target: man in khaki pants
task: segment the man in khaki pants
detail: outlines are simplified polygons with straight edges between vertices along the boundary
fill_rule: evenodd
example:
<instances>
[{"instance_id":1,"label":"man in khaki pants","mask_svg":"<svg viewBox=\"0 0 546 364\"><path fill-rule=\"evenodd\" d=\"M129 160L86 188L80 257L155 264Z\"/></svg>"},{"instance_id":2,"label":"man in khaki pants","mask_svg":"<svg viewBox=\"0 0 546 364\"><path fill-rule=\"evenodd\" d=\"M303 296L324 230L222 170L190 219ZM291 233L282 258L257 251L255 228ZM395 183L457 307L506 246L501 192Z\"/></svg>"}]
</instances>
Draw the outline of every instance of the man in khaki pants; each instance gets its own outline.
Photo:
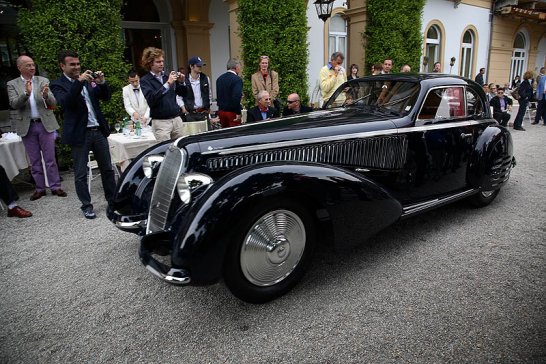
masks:
<instances>
[{"instance_id":1,"label":"man in khaki pants","mask_svg":"<svg viewBox=\"0 0 546 364\"><path fill-rule=\"evenodd\" d=\"M186 88L182 85L185 78L184 74L173 71L168 74L164 74L164 52L159 48L149 47L143 50L142 59L142 66L150 72L141 78L140 82L142 91L150 108L150 116L152 120L152 130L156 139L160 141L178 138L184 136L183 127L183 122L180 116L180 108L176 101L176 94L183 97L186 96Z\"/></svg>"}]
</instances>

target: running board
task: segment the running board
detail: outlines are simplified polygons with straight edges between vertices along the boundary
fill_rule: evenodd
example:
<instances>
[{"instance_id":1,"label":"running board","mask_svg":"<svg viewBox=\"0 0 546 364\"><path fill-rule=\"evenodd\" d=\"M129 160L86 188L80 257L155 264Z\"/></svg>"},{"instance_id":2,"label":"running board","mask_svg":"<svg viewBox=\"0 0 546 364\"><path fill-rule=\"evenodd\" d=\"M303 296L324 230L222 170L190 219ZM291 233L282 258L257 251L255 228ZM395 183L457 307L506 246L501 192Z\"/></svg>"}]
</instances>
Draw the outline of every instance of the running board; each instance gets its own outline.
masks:
<instances>
[{"instance_id":1,"label":"running board","mask_svg":"<svg viewBox=\"0 0 546 364\"><path fill-rule=\"evenodd\" d=\"M403 207L403 214L401 215L401 219L426 211L430 209L434 208L459 200L477 193L480 189L473 189L465 191L456 194L441 198L438 198L420 203Z\"/></svg>"}]
</instances>

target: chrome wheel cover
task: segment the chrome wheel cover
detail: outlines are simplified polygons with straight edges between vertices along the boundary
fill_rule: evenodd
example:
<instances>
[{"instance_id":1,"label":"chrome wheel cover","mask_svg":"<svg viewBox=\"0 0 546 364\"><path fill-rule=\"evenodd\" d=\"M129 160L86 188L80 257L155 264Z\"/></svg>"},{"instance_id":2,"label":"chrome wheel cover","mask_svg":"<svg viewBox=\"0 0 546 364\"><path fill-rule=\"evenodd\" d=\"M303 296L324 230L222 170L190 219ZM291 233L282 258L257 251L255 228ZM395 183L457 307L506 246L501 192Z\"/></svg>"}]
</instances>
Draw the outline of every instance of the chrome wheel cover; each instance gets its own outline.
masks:
<instances>
[{"instance_id":1,"label":"chrome wheel cover","mask_svg":"<svg viewBox=\"0 0 546 364\"><path fill-rule=\"evenodd\" d=\"M297 266L305 250L306 238L305 226L300 218L293 212L286 210L276 210L267 213L256 221L246 235L240 251L240 263L243 274L248 281L257 286L271 286L278 283L290 275Z\"/></svg>"}]
</instances>

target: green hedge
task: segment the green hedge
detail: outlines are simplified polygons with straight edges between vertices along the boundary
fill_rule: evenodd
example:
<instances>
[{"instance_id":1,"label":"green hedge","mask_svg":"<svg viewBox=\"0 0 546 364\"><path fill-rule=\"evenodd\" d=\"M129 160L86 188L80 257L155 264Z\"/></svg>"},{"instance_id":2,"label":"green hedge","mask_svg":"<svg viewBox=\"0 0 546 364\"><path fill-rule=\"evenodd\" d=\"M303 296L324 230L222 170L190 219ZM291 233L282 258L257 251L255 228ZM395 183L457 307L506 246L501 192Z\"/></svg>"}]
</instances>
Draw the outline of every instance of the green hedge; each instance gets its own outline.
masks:
<instances>
[{"instance_id":1,"label":"green hedge","mask_svg":"<svg viewBox=\"0 0 546 364\"><path fill-rule=\"evenodd\" d=\"M242 42L242 60L244 64L243 76L244 82L243 90L245 98L244 103L248 109L256 104L252 93L251 82L251 75L258 70L259 55L267 55L271 58L269 67L279 73L279 80L280 96L284 101L287 95L294 92L298 93L304 103L308 102L308 83L307 72L308 56L306 2L301 0L239 0L238 20L239 24L239 32Z\"/></svg>"},{"instance_id":2,"label":"green hedge","mask_svg":"<svg viewBox=\"0 0 546 364\"><path fill-rule=\"evenodd\" d=\"M384 58L389 57L393 58L393 71L398 72L401 66L406 63L410 65L413 71L419 72L421 51L423 45L422 41L421 26L422 22L421 17L426 0L406 0L402 1L382 0L367 0L367 7L368 22L366 30L363 34L366 45L366 69L368 73L372 65L379 62L383 62Z\"/></svg>"},{"instance_id":3,"label":"green hedge","mask_svg":"<svg viewBox=\"0 0 546 364\"><path fill-rule=\"evenodd\" d=\"M20 10L18 16L18 24L25 47L29 50L41 73L51 80L58 78L61 73L58 62L58 53L64 49L71 49L78 52L82 66L82 72L87 69L103 71L112 88L113 94L111 101L102 103L102 109L107 119L111 124L120 119L125 115L123 104L121 89L126 83L126 76L129 66L123 59L124 43L121 26L121 0L32 0L32 8ZM66 147L62 146L62 164L67 164L70 160ZM59 114L58 119L62 127L62 119Z\"/></svg>"}]
</instances>

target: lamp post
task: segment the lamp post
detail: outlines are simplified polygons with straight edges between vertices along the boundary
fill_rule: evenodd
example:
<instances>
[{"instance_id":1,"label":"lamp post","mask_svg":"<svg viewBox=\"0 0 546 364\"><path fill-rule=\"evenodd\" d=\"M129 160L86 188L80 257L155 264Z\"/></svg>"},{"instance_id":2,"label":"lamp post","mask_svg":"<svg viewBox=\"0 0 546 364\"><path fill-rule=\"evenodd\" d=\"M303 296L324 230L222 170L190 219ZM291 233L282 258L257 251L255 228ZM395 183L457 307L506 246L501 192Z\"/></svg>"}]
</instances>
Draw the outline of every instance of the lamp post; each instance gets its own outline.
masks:
<instances>
[{"instance_id":1,"label":"lamp post","mask_svg":"<svg viewBox=\"0 0 546 364\"><path fill-rule=\"evenodd\" d=\"M452 72L452 67L454 66L456 59L455 57L451 57L450 62L450 75Z\"/></svg>"},{"instance_id":2,"label":"lamp post","mask_svg":"<svg viewBox=\"0 0 546 364\"><path fill-rule=\"evenodd\" d=\"M335 0L316 0L314 3L315 5L318 17L325 22L331 15L333 6L333 4Z\"/></svg>"}]
</instances>

